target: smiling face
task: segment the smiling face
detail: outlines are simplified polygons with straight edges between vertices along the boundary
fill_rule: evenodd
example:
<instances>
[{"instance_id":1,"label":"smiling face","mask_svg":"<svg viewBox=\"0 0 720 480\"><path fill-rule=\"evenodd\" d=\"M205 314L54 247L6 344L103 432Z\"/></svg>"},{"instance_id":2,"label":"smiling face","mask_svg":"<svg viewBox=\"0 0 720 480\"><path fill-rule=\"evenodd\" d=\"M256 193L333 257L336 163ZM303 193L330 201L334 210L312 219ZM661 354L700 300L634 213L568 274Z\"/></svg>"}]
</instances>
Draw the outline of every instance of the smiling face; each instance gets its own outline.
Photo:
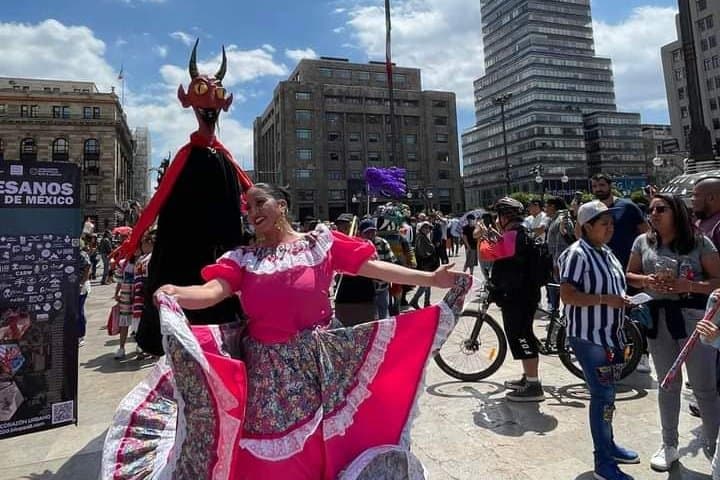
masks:
<instances>
[{"instance_id":1,"label":"smiling face","mask_svg":"<svg viewBox=\"0 0 720 480\"><path fill-rule=\"evenodd\" d=\"M261 188L253 187L248 192L247 197L248 219L251 225L253 225L257 234L261 236L264 236L275 228L276 223L281 216L284 216L287 209L287 202L284 200L278 200Z\"/></svg>"}]
</instances>

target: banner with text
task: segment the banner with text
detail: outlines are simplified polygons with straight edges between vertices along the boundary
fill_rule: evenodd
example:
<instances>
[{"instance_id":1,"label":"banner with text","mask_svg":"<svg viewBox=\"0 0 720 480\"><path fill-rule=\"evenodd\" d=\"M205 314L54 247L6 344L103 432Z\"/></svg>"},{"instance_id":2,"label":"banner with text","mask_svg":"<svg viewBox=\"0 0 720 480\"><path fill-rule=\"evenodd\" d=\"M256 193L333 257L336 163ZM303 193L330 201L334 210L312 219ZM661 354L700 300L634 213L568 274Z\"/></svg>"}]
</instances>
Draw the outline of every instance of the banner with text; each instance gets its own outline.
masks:
<instances>
[{"instance_id":1,"label":"banner with text","mask_svg":"<svg viewBox=\"0 0 720 480\"><path fill-rule=\"evenodd\" d=\"M79 237L81 229L81 217L79 187L80 173L77 164L57 162L0 162L0 439L41 430L77 423L79 277Z\"/></svg>"}]
</instances>

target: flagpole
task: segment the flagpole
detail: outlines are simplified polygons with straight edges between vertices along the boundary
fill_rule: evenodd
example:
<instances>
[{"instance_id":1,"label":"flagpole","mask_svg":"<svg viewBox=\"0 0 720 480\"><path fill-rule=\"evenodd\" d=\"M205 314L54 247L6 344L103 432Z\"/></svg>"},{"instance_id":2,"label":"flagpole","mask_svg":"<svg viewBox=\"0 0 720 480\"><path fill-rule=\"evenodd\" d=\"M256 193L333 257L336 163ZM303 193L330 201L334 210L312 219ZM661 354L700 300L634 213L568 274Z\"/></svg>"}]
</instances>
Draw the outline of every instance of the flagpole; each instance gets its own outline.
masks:
<instances>
[{"instance_id":1,"label":"flagpole","mask_svg":"<svg viewBox=\"0 0 720 480\"><path fill-rule=\"evenodd\" d=\"M403 164L397 154L397 145L400 140L397 136L397 131L395 111L393 72L391 42L391 23L390 0L385 0L386 34L386 68L390 108L390 126L392 142L391 147L392 158L394 166L400 166Z\"/></svg>"}]
</instances>

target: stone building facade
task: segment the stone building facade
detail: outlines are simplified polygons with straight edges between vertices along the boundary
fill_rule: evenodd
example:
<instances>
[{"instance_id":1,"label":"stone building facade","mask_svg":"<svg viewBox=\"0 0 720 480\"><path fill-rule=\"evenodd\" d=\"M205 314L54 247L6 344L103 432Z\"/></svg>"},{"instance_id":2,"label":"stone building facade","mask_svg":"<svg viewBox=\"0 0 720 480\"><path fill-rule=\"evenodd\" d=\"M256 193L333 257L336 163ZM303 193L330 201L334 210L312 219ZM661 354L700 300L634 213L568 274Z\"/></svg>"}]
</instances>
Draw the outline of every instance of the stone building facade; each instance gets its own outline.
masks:
<instances>
[{"instance_id":1,"label":"stone building facade","mask_svg":"<svg viewBox=\"0 0 720 480\"><path fill-rule=\"evenodd\" d=\"M118 96L113 92L100 92L93 82L64 81L0 77L0 158L9 161L69 161L80 165L82 184L81 194L83 215L94 218L98 229L110 228L127 223L130 202L135 199L134 182L134 141Z\"/></svg>"}]
</instances>

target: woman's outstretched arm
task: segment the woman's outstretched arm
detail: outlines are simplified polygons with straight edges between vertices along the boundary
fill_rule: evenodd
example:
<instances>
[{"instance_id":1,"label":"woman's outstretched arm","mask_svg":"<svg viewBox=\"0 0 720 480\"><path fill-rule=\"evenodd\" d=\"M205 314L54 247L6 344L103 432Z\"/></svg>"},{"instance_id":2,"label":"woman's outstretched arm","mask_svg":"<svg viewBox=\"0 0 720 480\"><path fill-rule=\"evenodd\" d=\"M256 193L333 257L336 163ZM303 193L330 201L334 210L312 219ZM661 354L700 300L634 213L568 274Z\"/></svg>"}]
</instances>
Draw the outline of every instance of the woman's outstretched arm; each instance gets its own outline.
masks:
<instances>
[{"instance_id":1,"label":"woman's outstretched arm","mask_svg":"<svg viewBox=\"0 0 720 480\"><path fill-rule=\"evenodd\" d=\"M360 267L357 273L358 275L385 281L389 283L394 283L406 285L414 285L426 287L449 288L454 287L456 278L463 273L450 271L454 264L443 265L433 272L426 272L407 268L387 262L376 260L369 260Z\"/></svg>"},{"instance_id":2,"label":"woman's outstretched arm","mask_svg":"<svg viewBox=\"0 0 720 480\"><path fill-rule=\"evenodd\" d=\"M190 310L197 310L210 307L218 303L233 294L232 290L227 282L221 279L213 279L202 285L188 286L178 286L167 284L158 288L155 294L162 293L173 296L181 307Z\"/></svg>"}]
</instances>

